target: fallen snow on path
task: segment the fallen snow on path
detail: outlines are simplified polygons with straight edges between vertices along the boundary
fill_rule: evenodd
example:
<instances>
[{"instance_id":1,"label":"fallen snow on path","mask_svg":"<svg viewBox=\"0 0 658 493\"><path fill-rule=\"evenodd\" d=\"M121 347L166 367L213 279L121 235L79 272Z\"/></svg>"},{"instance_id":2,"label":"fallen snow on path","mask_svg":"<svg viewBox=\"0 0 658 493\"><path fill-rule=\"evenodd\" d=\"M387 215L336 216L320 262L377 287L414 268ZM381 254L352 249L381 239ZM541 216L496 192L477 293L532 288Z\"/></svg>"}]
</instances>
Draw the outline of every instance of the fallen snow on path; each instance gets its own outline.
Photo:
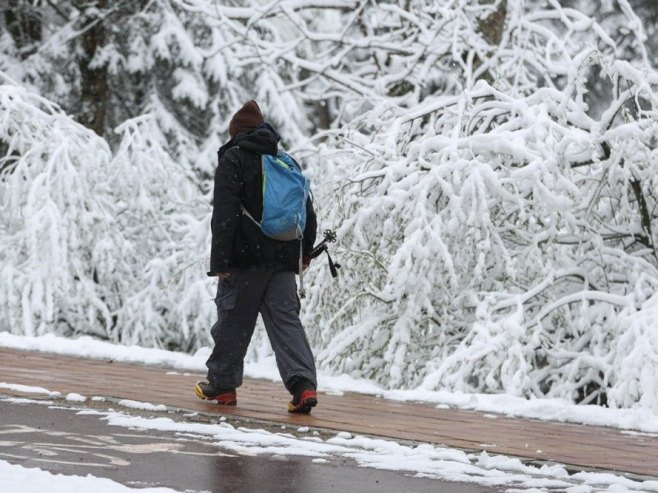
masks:
<instances>
[{"instance_id":1,"label":"fallen snow on path","mask_svg":"<svg viewBox=\"0 0 658 493\"><path fill-rule=\"evenodd\" d=\"M86 397L81 395L77 393L70 393L66 395L65 400L69 402L84 402L88 399Z\"/></svg>"},{"instance_id":2,"label":"fallen snow on path","mask_svg":"<svg viewBox=\"0 0 658 493\"><path fill-rule=\"evenodd\" d=\"M117 412L104 412L85 410L80 413L98 415L110 425L136 429L152 430L204 437L213 441L216 446L243 455L258 455L269 454L303 456L311 458L316 463L330 463L338 458L352 459L361 466L410 473L416 476L459 482L475 483L487 486L505 487L527 491L545 491L557 489L571 493L588 493L596 491L635 491L658 492L658 481L636 481L609 473L591 473L587 472L569 473L564 465L544 465L540 467L523 464L519 459L483 453L468 453L455 449L427 444L408 446L389 440L369 438L342 432L326 440L314 435L298 437L288 433L274 433L260 429L237 428L226 422L211 424L178 422L166 417L149 418L139 417Z\"/></svg>"},{"instance_id":3,"label":"fallen snow on path","mask_svg":"<svg viewBox=\"0 0 658 493\"><path fill-rule=\"evenodd\" d=\"M580 406L561 399L525 399L506 394L466 394L441 391L429 391L421 389L388 391L369 381L355 379L346 375L334 376L319 374L319 390L336 394L348 391L380 396L401 401L421 401L443 407L448 406L520 417L612 427L649 433L658 433L658 416L645 408L623 409L609 409L594 405ZM36 337L17 336L0 331L0 347L31 350L60 354L168 367L180 371L206 374L205 362L210 352L210 348L203 348L193 355L157 349L116 345L87 337L68 339L51 335ZM262 362L245 364L245 376L280 382L274 358ZM0 383L0 388L10 384Z\"/></svg>"},{"instance_id":4,"label":"fallen snow on path","mask_svg":"<svg viewBox=\"0 0 658 493\"><path fill-rule=\"evenodd\" d=\"M3 493L70 493L74 492L103 493L176 493L175 490L167 488L130 488L109 479L95 477L91 475L82 476L55 474L36 468L28 468L18 465L11 464L0 459L0 485Z\"/></svg>"},{"instance_id":5,"label":"fallen snow on path","mask_svg":"<svg viewBox=\"0 0 658 493\"><path fill-rule=\"evenodd\" d=\"M54 397L61 396L61 392L53 392L41 387L29 386L17 384L8 383L4 382L0 382L0 390L5 389L17 391L22 393L33 394L43 394Z\"/></svg>"},{"instance_id":6,"label":"fallen snow on path","mask_svg":"<svg viewBox=\"0 0 658 493\"><path fill-rule=\"evenodd\" d=\"M275 433L265 430L236 427L222 420L214 424L175 421L166 417L145 418L111 410L106 412L79 407L75 412L81 415L97 416L111 425L134 430L150 430L172 433L211 442L219 448L243 455L282 455L307 457L316 464L341 464L343 459L350 459L364 467L400 472L418 477L504 488L506 492L538 493L556 491L571 493L590 493L603 491L626 492L658 492L658 481L636 481L607 472L569 472L565 466L558 464L536 466L524 464L520 459L485 453L469 453L456 449L428 444L404 445L390 440L370 438L341 431L324 441L316 432L304 436L310 429L297 428L300 437L284 431ZM135 491L118 483L90 476L71 476L55 475L36 469L27 469L0 461L0 491L14 493L89 491L105 493L124 493ZM4 398L3 401L18 404L44 403L27 399ZM169 493L175 491L165 488L138 489L148 493ZM146 409L153 405L131 401L135 408ZM63 409L55 404L50 408Z\"/></svg>"},{"instance_id":7,"label":"fallen snow on path","mask_svg":"<svg viewBox=\"0 0 658 493\"><path fill-rule=\"evenodd\" d=\"M118 402L118 405L134 409L137 409L149 411L158 411L162 412L167 410L166 406L161 404L155 405L151 403L145 402L136 401L127 399L123 399Z\"/></svg>"}]
</instances>

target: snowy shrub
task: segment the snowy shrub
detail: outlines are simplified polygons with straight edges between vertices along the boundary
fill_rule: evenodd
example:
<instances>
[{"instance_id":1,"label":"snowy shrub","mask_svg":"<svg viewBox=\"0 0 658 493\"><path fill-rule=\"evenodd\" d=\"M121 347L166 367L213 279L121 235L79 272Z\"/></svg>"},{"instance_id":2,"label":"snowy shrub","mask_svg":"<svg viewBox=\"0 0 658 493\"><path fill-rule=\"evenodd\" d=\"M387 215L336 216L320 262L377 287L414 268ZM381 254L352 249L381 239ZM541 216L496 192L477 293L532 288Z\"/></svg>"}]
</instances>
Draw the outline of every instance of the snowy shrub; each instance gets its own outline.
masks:
<instances>
[{"instance_id":1,"label":"snowy shrub","mask_svg":"<svg viewBox=\"0 0 658 493\"><path fill-rule=\"evenodd\" d=\"M88 147L78 154L79 168L102 169L105 176L95 197L107 213L104 224L112 232L97 236L90 231L83 247L102 251L107 257L90 259L83 255L78 261L88 263L89 272L67 274L104 292L97 297L106 309L104 323L68 323L64 332L61 326L44 322L39 331L94 334L119 342L191 350L210 342L209 328L214 317L213 284L206 276L209 245L210 196L217 149L226 136L231 112L250 97L257 97L269 119L281 128L283 135L299 139L304 116L294 95L277 90L284 83L275 68L261 63L256 46L242 41L245 28L239 10L218 8L211 3L158 0L100 8L62 1L56 10L44 5L33 17L42 21L39 49L21 45L6 32L0 38L0 70L6 69L24 85L54 100L77 119L89 122L86 112L97 103L103 121L97 126L93 117L90 125L104 138L87 131ZM30 333L14 312L6 317L13 331ZM79 221L58 225L58 231L78 235ZM34 140L62 141L39 127L34 132ZM5 187L21 197L25 187L18 187L16 176ZM29 278L30 269L7 258L8 269L24 269ZM102 263L113 276L96 277ZM69 257L82 256L82 250L71 247ZM15 299L16 285L6 286L7 290ZM87 312L84 299L79 301L77 309ZM74 123L57 110L59 120ZM88 86L95 82L90 100ZM94 238L109 238L94 245ZM35 307L25 304L25 314ZM227 22L238 29L226 29ZM11 149L5 159L13 159ZM87 156L99 157L93 163Z\"/></svg>"},{"instance_id":2,"label":"snowy shrub","mask_svg":"<svg viewBox=\"0 0 658 493\"><path fill-rule=\"evenodd\" d=\"M657 75L648 65L634 65L615 59L615 41L590 19L560 6L528 10L520 4L511 4L501 44L493 50L471 28L464 11L436 12L447 28L434 38L435 61L450 52L460 65L462 89L423 96L421 89L429 78L421 57L408 74L409 96L396 104L378 90L381 77L368 83L382 99L353 120L333 141L343 154L326 150L326 157L345 177L337 180L330 210L342 241L343 276L339 288L331 285L327 270L314 268L318 288L312 291L306 318L321 366L377 379L387 385L566 397L581 402L606 402L608 390L637 385L656 395L644 376L658 370L650 360L635 373L623 365L629 345L624 323L657 291L658 279L655 230L658 116ZM591 66L605 77L608 94L600 114L585 103ZM626 406L640 399L615 389L609 403ZM430 37L430 19L418 16L419 32ZM636 338L647 337L641 325L632 329ZM656 407L651 396L642 401ZM588 38L592 46L581 49Z\"/></svg>"},{"instance_id":3,"label":"snowy shrub","mask_svg":"<svg viewBox=\"0 0 658 493\"><path fill-rule=\"evenodd\" d=\"M165 136L159 132L154 116L146 115L142 118L126 121L118 130L122 135L121 144L113 160L113 199L116 206L117 223L131 249L131 277L126 280L125 293L113 332L113 340L147 346L189 350L208 340L208 330L215 312L210 284L206 276L210 238L208 206L204 196L190 177L191 172L172 160L165 150Z\"/></svg>"},{"instance_id":4,"label":"snowy shrub","mask_svg":"<svg viewBox=\"0 0 658 493\"><path fill-rule=\"evenodd\" d=\"M103 139L70 119L52 104L9 83L0 86L0 140L7 150L0 160L0 201L3 213L0 217L0 265L3 283L0 292L0 329L30 335L52 332L68 335L88 334L122 343L139 343L153 346L194 347L200 338L205 339L211 318L212 292L204 275L209 228L204 214L198 215L204 195L196 189L186 172L162 150L162 138L149 115L125 122L119 129L123 138L115 156Z\"/></svg>"},{"instance_id":5,"label":"snowy shrub","mask_svg":"<svg viewBox=\"0 0 658 493\"><path fill-rule=\"evenodd\" d=\"M47 332L96 334L104 337L112 326L113 313L119 306L111 290L113 283L123 284L125 273L120 260L125 253L122 233L116 229L113 204L106 200L110 185L109 169L111 153L106 143L92 132L71 120L50 102L31 94L11 83L0 85L0 139L5 151L0 158L0 273L0 329L31 335L39 335Z\"/></svg>"},{"instance_id":6,"label":"snowy shrub","mask_svg":"<svg viewBox=\"0 0 658 493\"><path fill-rule=\"evenodd\" d=\"M321 226L337 228L340 242L334 253L343 266L336 282L320 258L311 266L303 315L321 369L372 378L387 386L563 397L579 402L658 408L654 336L658 269L656 250L658 105L655 55L644 43L652 41L627 1L587 2L580 0L378 0L237 0L228 4L209 0L156 0L122 4L105 10L66 1L44 7L43 29L25 46L7 33L0 35L0 68L93 128L103 139L70 121L55 105L10 85L2 86L0 153L0 267L6 282L0 292L0 329L29 333L90 333L121 342L192 350L209 342L213 283L205 278L211 188L217 148L225 139L231 111L253 96L312 177ZM249 358L263 356L261 330ZM96 102L87 89L97 83Z\"/></svg>"},{"instance_id":7,"label":"snowy shrub","mask_svg":"<svg viewBox=\"0 0 658 493\"><path fill-rule=\"evenodd\" d=\"M608 363L615 370L615 377L611 382L608 397L610 404L617 407L631 407L637 404L655 410L658 406L658 381L656 377L658 366L656 359L658 348L658 333L655 326L658 315L658 295L655 294L637 309L632 308L623 310L617 318L613 329L619 334L615 339Z\"/></svg>"}]
</instances>

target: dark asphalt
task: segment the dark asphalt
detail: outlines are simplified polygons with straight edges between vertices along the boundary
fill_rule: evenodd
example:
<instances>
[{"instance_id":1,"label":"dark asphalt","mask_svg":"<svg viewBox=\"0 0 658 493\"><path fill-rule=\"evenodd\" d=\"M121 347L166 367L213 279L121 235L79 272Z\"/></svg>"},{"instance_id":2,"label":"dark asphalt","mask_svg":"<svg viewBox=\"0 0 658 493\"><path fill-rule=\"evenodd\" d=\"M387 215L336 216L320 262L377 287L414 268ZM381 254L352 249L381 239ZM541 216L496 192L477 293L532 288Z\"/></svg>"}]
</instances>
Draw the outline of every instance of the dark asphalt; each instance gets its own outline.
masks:
<instances>
[{"instance_id":1,"label":"dark asphalt","mask_svg":"<svg viewBox=\"0 0 658 493\"><path fill-rule=\"evenodd\" d=\"M224 450L203 439L153 431L135 430L107 425L99 415L79 414L74 410L49 407L41 404L19 404L0 399L0 460L69 475L105 477L131 487L167 487L180 491L199 491L240 493L267 492L312 492L316 493L354 491L362 493L425 492L476 493L493 490L477 485L444 482L437 480L410 477L400 473L359 467L340 458L331 458L328 463L313 463L312 458L289 456L243 456Z\"/></svg>"}]
</instances>

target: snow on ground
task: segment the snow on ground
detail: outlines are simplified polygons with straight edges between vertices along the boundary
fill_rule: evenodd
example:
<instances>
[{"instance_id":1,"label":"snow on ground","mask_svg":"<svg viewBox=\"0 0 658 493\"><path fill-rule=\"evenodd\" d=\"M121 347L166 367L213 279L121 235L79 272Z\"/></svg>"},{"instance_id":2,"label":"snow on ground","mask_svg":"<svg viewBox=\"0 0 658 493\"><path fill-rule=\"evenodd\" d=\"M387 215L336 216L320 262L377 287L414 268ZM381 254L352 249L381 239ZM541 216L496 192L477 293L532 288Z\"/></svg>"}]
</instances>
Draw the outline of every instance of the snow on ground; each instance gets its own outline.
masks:
<instances>
[{"instance_id":1,"label":"snow on ground","mask_svg":"<svg viewBox=\"0 0 658 493\"><path fill-rule=\"evenodd\" d=\"M146 418L115 411L101 411L79 408L77 414L97 416L109 425L131 429L161 431L210 442L224 450L250 456L275 454L305 457L317 464L330 464L341 458L353 460L360 466L401 472L421 477L501 488L508 492L534 492L563 491L569 493L591 493L601 491L631 491L658 492L658 481L637 481L605 472L584 472L570 473L565 466L558 464L537 466L527 465L518 459L485 453L468 453L460 450L427 444L412 446L400 444L390 440L370 438L341 431L324 441L316 432L299 437L287 432L285 426L277 433L259 429L237 428L226 422L215 424L180 422L164 417ZM36 469L28 469L0 461L0 483L3 492L62 491L85 491L121 493L133 490L117 483L88 475L84 477L55 475ZM44 400L34 401L27 399L6 398L2 400L18 404L45 404ZM174 491L166 488L151 488L138 491L161 493ZM147 404L134 402L134 408L149 409ZM59 409L57 405L50 406Z\"/></svg>"},{"instance_id":2,"label":"snow on ground","mask_svg":"<svg viewBox=\"0 0 658 493\"><path fill-rule=\"evenodd\" d=\"M645 491L658 492L658 481L636 481L609 473L597 473L581 472L570 474L563 465L544 465L539 467L524 464L518 459L498 455L492 456L486 453L468 453L455 449L427 444L412 446L403 445L390 440L369 438L342 432L326 440L316 436L296 437L287 433L274 433L264 430L235 427L228 423L210 424L178 422L168 418L142 418L115 412L100 413L110 425L210 437L217 446L230 451L245 455L271 454L304 456L331 461L334 457L343 457L354 460L361 466L410 473L420 476L459 482L476 483L488 486L498 486L528 489L558 489L573 493L586 493L603 489L610 491ZM84 413L98 413L97 411L80 411Z\"/></svg>"},{"instance_id":3,"label":"snow on ground","mask_svg":"<svg viewBox=\"0 0 658 493\"><path fill-rule=\"evenodd\" d=\"M332 393L357 392L403 401L422 401L443 407L448 406L520 417L611 427L648 433L658 433L658 416L645 408L621 409L609 409L594 405L582 406L560 399L536 399L528 400L506 394L467 394L442 391L429 391L421 389L388 391L369 381L355 379L346 375L332 376L319 373L319 390ZM88 337L69 339L48 335L37 337L16 336L5 332L0 332L0 347L33 350L61 354L169 367L179 371L205 373L205 363L211 348L203 348L194 355L141 347L115 345ZM280 381L274 358L268 358L261 363L245 363L245 376L270 380ZM7 384L0 383L0 388Z\"/></svg>"},{"instance_id":4,"label":"snow on ground","mask_svg":"<svg viewBox=\"0 0 658 493\"><path fill-rule=\"evenodd\" d=\"M303 429L296 430L302 437L286 432L285 427L277 433L257 429L237 428L224 421L217 424L178 422L165 417L146 418L115 411L103 412L79 408L79 413L98 415L110 425L168 432L210 440L219 447L236 453L248 455L270 454L304 456L318 463L330 463L337 458L351 459L363 467L400 471L417 476L460 482L468 482L526 492L559 490L571 493L588 493L596 491L658 491L658 481L636 481L609 473L569 472L564 465L527 465L518 459L485 453L468 453L460 450L428 444L413 446L341 432L326 440ZM510 396L453 394L445 392L411 391L385 391L371 382L356 380L347 376L335 377L320 374L320 389L336 393L351 391L382 395L387 398L432 402L443 408L447 405L520 416L631 428L645 433L658 431L658 417L646 414L641 410L612 410L590 406L576 406L559 400L542 400L526 401ZM200 351L193 356L161 350L119 346L85 337L73 340L56 337L51 335L35 338L0 333L0 346L106 359L166 366L182 372L203 372L208 349ZM128 492L133 490L108 480L91 477L53 475L43 471L23 468L0 461L0 483L3 491L76 491L82 480L86 491ZM61 397L74 404L83 405L85 397L72 394L65 396L41 387L30 387L0 382L0 387L53 397ZM246 374L251 377L272 379L276 371L274 361L246 365ZM131 409L166 410L164 406L125 400L120 405ZM16 479L29 474L31 490L15 489ZM18 405L30 403L29 399L6 399ZM167 489L148 489L139 491L172 492Z\"/></svg>"},{"instance_id":5,"label":"snow on ground","mask_svg":"<svg viewBox=\"0 0 658 493\"><path fill-rule=\"evenodd\" d=\"M56 391L50 391L44 388L40 387L29 386L17 384L8 383L4 382L0 382L0 390L4 388L5 389L12 390L24 393L44 394L52 397L56 397L61 396L61 393Z\"/></svg>"},{"instance_id":6,"label":"snow on ground","mask_svg":"<svg viewBox=\"0 0 658 493\"><path fill-rule=\"evenodd\" d=\"M69 393L65 398L66 401L73 402L84 402L88 399L86 397L81 395L77 393Z\"/></svg>"},{"instance_id":7,"label":"snow on ground","mask_svg":"<svg viewBox=\"0 0 658 493\"><path fill-rule=\"evenodd\" d=\"M306 457L318 464L330 464L344 458L353 460L360 466L401 472L415 476L502 488L506 491L542 492L556 490L572 493L589 493L597 491L635 491L658 492L658 481L636 481L609 473L578 472L572 474L562 465L557 464L537 466L523 464L519 459L483 453L467 453L460 450L426 444L412 446L400 444L390 440L376 439L340 432L324 441L316 432L299 437L286 432L284 426L281 432L274 433L266 430L235 427L225 422L214 424L179 422L164 417L146 418L115 411L100 411L88 409L78 409L77 414L97 416L112 426L172 433L213 443L217 447L239 454L252 456L270 454ZM21 468L0 461L0 483L3 491L18 492L47 491L83 491L80 482L88 481L84 491L119 493L133 491L116 483L91 477L52 475L38 470ZM29 490L14 487L24 474L29 474ZM10 399L5 400L19 404L29 404L29 399ZM154 492L171 492L167 489L148 489L139 491ZM137 408L149 408L135 403Z\"/></svg>"},{"instance_id":8,"label":"snow on ground","mask_svg":"<svg viewBox=\"0 0 658 493\"><path fill-rule=\"evenodd\" d=\"M130 488L121 484L108 479L95 477L91 475L81 476L55 474L35 468L27 468L0 460L0 484L4 493L64 493L81 492L106 493L176 493L175 490L167 488Z\"/></svg>"},{"instance_id":9,"label":"snow on ground","mask_svg":"<svg viewBox=\"0 0 658 493\"><path fill-rule=\"evenodd\" d=\"M167 407L161 404L155 405L150 403L134 401L134 400L123 399L118 402L118 405L134 409L138 409L150 411L166 411Z\"/></svg>"}]
</instances>

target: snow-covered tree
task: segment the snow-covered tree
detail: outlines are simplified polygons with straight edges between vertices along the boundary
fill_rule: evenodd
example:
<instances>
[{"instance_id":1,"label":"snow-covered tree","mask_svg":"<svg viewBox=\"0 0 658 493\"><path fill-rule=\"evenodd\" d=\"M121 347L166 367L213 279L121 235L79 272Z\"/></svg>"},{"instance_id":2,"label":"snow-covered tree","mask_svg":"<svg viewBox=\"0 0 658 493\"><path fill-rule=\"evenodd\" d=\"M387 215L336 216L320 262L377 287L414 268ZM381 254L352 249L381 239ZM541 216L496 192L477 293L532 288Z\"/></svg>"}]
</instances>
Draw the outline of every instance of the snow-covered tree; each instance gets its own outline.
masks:
<instances>
[{"instance_id":1,"label":"snow-covered tree","mask_svg":"<svg viewBox=\"0 0 658 493\"><path fill-rule=\"evenodd\" d=\"M62 237L85 238L59 250L87 265L63 264L61 299L72 285L87 283L75 316L55 330L93 333L119 341L192 350L209 341L207 329L212 318L211 283L203 277L208 240L209 195L217 148L224 139L231 111L254 96L314 180L315 199L323 227L338 227L341 279L333 281L320 258L312 267L303 316L322 369L373 378L386 385L556 396L620 406L658 406L655 355L658 345L652 320L657 307L656 204L658 80L651 34L655 32L655 19L644 26L628 0L581 2L577 0L237 0L229 3L206 0L154 0L147 2L15 2L21 9L2 12L6 32L0 35L0 68L29 89L53 101L104 139L77 126L53 105L12 85L2 88L31 108L33 132L17 137L19 116L5 117L0 147L0 199L14 208L0 220L2 266L14 282L1 299L10 311L2 323L39 332L50 328L27 320L41 305L15 293L37 293L38 249L28 249L37 211L19 171L48 182L48 173L81 173L96 193L75 189L77 212L54 200L55 210L69 218L52 230ZM75 165L59 164L58 144L76 146ZM650 18L651 2L632 0L644 17ZM69 313L62 304L58 308L47 313Z\"/></svg>"},{"instance_id":2,"label":"snow-covered tree","mask_svg":"<svg viewBox=\"0 0 658 493\"><path fill-rule=\"evenodd\" d=\"M207 270L207 254L210 237L209 217L204 196L195 184L192 173L170 157L166 151L166 136L162 134L153 115L145 116L127 121L117 129L123 138L112 162L112 194L117 225L130 247L130 276L125 278L120 292L123 298L112 333L112 339L125 343L182 350L194 350L208 338L208 330L215 311L208 279L205 274Z\"/></svg>"},{"instance_id":3,"label":"snow-covered tree","mask_svg":"<svg viewBox=\"0 0 658 493\"><path fill-rule=\"evenodd\" d=\"M0 328L30 335L54 332L67 335L88 334L119 342L133 342L160 346L191 347L205 331L210 319L210 310L203 302L212 299L203 275L208 228L199 212L202 197L186 170L172 160L163 149L163 139L149 116L127 121L119 129L122 135L121 145L115 155L101 137L72 120L56 106L8 81L0 86L0 139L6 151L0 162L0 265L3 282L0 294Z\"/></svg>"},{"instance_id":4,"label":"snow-covered tree","mask_svg":"<svg viewBox=\"0 0 658 493\"><path fill-rule=\"evenodd\" d=\"M258 97L265 110L294 137L301 135L299 126L304 124L303 114L294 111L297 103L289 93L280 94L273 85L279 80L275 68L262 64L255 46L243 42L243 32L248 27L241 25L239 33L225 26L236 22L229 15L241 19L240 9L219 7L212 2L203 2L203 13L196 4L175 0L124 2L62 0L44 5L16 0L22 9L11 8L5 11L5 24L11 26L17 11L24 18L40 23L39 38L30 40L9 30L0 38L0 70L52 100L58 102L67 113L105 138L115 150L121 143L113 130L127 120L148 113L155 116L159 130L167 136L167 151L173 159L195 171L206 191L214 170L215 152L226 136L231 112L249 98ZM270 34L264 30L258 36L266 37Z\"/></svg>"},{"instance_id":5,"label":"snow-covered tree","mask_svg":"<svg viewBox=\"0 0 658 493\"><path fill-rule=\"evenodd\" d=\"M112 326L114 313L120 306L111 290L113 284L123 285L126 272L120 262L125 253L122 233L115 228L113 204L106 199L111 180L109 170L112 157L107 144L92 132L68 118L54 104L4 80L0 90L0 141L5 151L0 160L0 265L2 280L0 303L0 328L32 335L54 332L66 334L87 333L105 337Z\"/></svg>"},{"instance_id":6,"label":"snow-covered tree","mask_svg":"<svg viewBox=\"0 0 658 493\"><path fill-rule=\"evenodd\" d=\"M505 391L516 394L561 396L579 401L629 405L642 395L655 406L657 389L644 375L657 371L650 357L628 366L629 339L651 353L658 343L645 322L629 328L622 323L654 307L658 277L655 243L658 102L656 95L657 73L640 59L635 66L618 58L624 52L601 26L575 9L563 9L554 1L544 8L532 2L508 3L505 27L498 45L492 46L478 30L477 20L492 14L501 2L479 8L388 12L378 25L397 26L413 21L420 37L406 39L425 48L409 50L421 56L406 68L407 99L394 101L378 84L383 75L360 83L371 85L372 108L351 119L333 139L338 151L327 150L321 156L345 177L337 180L330 210L342 240L343 277L339 286L332 285L327 271L319 268L306 315L321 366L373 378L390 386L410 385L471 391ZM596 112L586 104L587 76L596 73L606 79L609 90L607 108ZM429 80L446 80L454 64L452 90L422 92ZM634 387L635 398L608 390ZM373 56L388 57L384 48Z\"/></svg>"}]
</instances>

